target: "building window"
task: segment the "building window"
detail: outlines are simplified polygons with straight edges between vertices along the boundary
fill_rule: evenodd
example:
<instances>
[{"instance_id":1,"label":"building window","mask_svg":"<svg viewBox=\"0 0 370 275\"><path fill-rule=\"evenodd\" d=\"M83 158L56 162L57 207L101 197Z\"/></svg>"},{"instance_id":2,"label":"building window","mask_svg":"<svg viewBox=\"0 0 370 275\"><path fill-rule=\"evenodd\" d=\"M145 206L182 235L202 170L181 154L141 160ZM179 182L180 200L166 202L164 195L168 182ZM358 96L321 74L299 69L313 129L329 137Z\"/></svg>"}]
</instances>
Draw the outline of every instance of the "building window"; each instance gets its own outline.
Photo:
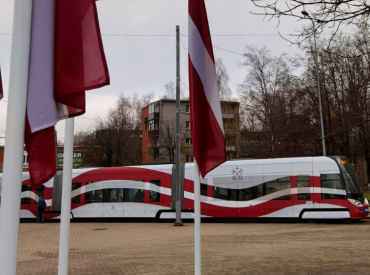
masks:
<instances>
[{"instance_id":1,"label":"building window","mask_svg":"<svg viewBox=\"0 0 370 275\"><path fill-rule=\"evenodd\" d=\"M225 142L226 146L234 146L235 145L234 141L229 138L225 138Z\"/></svg>"},{"instance_id":2,"label":"building window","mask_svg":"<svg viewBox=\"0 0 370 275\"><path fill-rule=\"evenodd\" d=\"M158 120L150 120L149 123L149 131L156 130L158 130Z\"/></svg>"},{"instance_id":3,"label":"building window","mask_svg":"<svg viewBox=\"0 0 370 275\"><path fill-rule=\"evenodd\" d=\"M144 118L145 131L146 129L147 131L148 123L148 118Z\"/></svg>"},{"instance_id":4,"label":"building window","mask_svg":"<svg viewBox=\"0 0 370 275\"><path fill-rule=\"evenodd\" d=\"M190 121L186 121L186 129L190 129Z\"/></svg>"},{"instance_id":5,"label":"building window","mask_svg":"<svg viewBox=\"0 0 370 275\"><path fill-rule=\"evenodd\" d=\"M186 162L193 162L194 160L193 161L193 156L191 155L186 155Z\"/></svg>"},{"instance_id":6,"label":"building window","mask_svg":"<svg viewBox=\"0 0 370 275\"><path fill-rule=\"evenodd\" d=\"M149 114L155 113L154 112L154 104L150 104L149 107Z\"/></svg>"},{"instance_id":7,"label":"building window","mask_svg":"<svg viewBox=\"0 0 370 275\"><path fill-rule=\"evenodd\" d=\"M158 113L159 111L159 103L157 102L150 104L148 108L149 108L149 112L148 112L149 114Z\"/></svg>"},{"instance_id":8,"label":"building window","mask_svg":"<svg viewBox=\"0 0 370 275\"><path fill-rule=\"evenodd\" d=\"M191 145L192 145L192 139L190 138L186 138L186 144Z\"/></svg>"},{"instance_id":9,"label":"building window","mask_svg":"<svg viewBox=\"0 0 370 275\"><path fill-rule=\"evenodd\" d=\"M186 105L186 113L190 113L190 105Z\"/></svg>"}]
</instances>

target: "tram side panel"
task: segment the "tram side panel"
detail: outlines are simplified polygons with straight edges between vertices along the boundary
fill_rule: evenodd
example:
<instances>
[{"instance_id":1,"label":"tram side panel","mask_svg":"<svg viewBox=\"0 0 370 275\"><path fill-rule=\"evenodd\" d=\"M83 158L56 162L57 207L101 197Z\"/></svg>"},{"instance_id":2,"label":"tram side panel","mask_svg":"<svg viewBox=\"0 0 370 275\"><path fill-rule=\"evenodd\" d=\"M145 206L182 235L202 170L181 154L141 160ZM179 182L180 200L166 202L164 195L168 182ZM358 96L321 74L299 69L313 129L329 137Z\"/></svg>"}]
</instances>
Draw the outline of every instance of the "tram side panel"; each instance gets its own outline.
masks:
<instances>
[{"instance_id":1,"label":"tram side panel","mask_svg":"<svg viewBox=\"0 0 370 275\"><path fill-rule=\"evenodd\" d=\"M82 217L125 218L148 218L155 217L157 211L164 209L169 209L171 201L171 193L170 189L171 183L171 175L147 169L122 167L113 169L103 169L87 175L83 175L83 179L79 178L73 180L79 180L84 182L81 194L81 200L84 200L83 206L73 207L73 212L76 217Z\"/></svg>"}]
</instances>

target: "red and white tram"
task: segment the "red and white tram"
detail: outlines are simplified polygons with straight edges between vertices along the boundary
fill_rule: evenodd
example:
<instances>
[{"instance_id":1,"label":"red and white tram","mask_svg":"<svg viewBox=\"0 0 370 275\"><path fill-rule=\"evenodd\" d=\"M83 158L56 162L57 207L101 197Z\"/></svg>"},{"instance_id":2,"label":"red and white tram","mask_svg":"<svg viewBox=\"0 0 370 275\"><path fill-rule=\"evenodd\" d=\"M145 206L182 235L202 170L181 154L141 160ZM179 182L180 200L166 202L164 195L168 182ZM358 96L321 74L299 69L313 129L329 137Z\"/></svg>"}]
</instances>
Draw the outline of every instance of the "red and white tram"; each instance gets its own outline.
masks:
<instances>
[{"instance_id":1,"label":"red and white tram","mask_svg":"<svg viewBox=\"0 0 370 275\"><path fill-rule=\"evenodd\" d=\"M344 157L314 157L228 161L210 172L201 182L201 214L203 218L252 218L265 219L269 218L318 219L360 219L368 216L368 205L357 177ZM131 218L149 219L153 218L162 219L175 218L175 211L171 210L172 201L171 196L172 191L174 164L150 165L122 167L77 169L73 171L71 211L74 219L118 219ZM55 177L36 190L31 186L26 172L23 176L21 203L21 218L36 218L38 195L42 195L47 203L46 219L58 219L60 214L62 174L60 170ZM193 164L187 164L183 168L183 219L193 218L194 187L192 178L193 174Z\"/></svg>"}]
</instances>

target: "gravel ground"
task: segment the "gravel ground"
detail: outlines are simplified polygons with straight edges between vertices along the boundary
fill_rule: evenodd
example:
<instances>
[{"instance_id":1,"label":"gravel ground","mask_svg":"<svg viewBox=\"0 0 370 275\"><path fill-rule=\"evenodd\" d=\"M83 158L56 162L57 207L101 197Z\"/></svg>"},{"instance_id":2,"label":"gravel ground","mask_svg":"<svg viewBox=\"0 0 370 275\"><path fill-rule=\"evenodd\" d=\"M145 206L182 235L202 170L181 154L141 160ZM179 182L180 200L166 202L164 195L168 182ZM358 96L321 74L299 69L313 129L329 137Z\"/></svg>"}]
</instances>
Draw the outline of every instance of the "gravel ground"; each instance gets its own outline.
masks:
<instances>
[{"instance_id":1,"label":"gravel ground","mask_svg":"<svg viewBox=\"0 0 370 275\"><path fill-rule=\"evenodd\" d=\"M329 274L370 274L370 218L358 223L249 223L202 223L202 275L226 274ZM156 274L160 275L187 274L194 274L194 224L188 223L181 227L175 227L170 223L71 223L69 275L126 274ZM41 274L57 274L59 235L59 224L55 223L38 224L34 223L22 223L20 227L18 261L18 274L36 275Z\"/></svg>"}]
</instances>

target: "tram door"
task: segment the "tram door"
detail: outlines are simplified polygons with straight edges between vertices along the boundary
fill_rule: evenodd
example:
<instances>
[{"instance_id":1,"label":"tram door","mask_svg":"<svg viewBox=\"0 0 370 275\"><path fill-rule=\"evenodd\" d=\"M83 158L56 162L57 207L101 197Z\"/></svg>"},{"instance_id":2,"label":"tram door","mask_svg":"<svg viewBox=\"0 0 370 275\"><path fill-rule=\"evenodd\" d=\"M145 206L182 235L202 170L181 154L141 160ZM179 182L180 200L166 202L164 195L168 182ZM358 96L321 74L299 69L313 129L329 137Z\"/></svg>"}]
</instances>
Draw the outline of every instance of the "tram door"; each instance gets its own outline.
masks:
<instances>
[{"instance_id":1,"label":"tram door","mask_svg":"<svg viewBox=\"0 0 370 275\"><path fill-rule=\"evenodd\" d=\"M238 216L237 197L237 188L236 190L237 185L236 181L231 179L231 177L228 176L224 177L214 177L213 180L213 215L216 217L227 218L234 217L234 218Z\"/></svg>"},{"instance_id":2,"label":"tram door","mask_svg":"<svg viewBox=\"0 0 370 275\"><path fill-rule=\"evenodd\" d=\"M262 175L259 176L246 176L240 177L236 180L238 181L237 188L238 212L238 217L243 218L243 217L250 218L261 217L259 216L264 215L264 208L265 208L263 196L264 196L263 179Z\"/></svg>"},{"instance_id":3,"label":"tram door","mask_svg":"<svg viewBox=\"0 0 370 275\"><path fill-rule=\"evenodd\" d=\"M299 216L301 210L304 209L308 209L315 208L316 204L318 206L316 202L318 202L320 198L318 193L318 195L317 196L314 192L314 178L309 176L310 175L300 175L296 176L297 193L295 196L297 201L296 205L302 205L301 207L297 207L296 211L300 211L294 216Z\"/></svg>"},{"instance_id":4,"label":"tram door","mask_svg":"<svg viewBox=\"0 0 370 275\"><path fill-rule=\"evenodd\" d=\"M293 217L293 207L291 189L291 177L286 175L265 175L264 191L266 195L263 197L266 199L265 208L265 216L273 218L289 218Z\"/></svg>"}]
</instances>

